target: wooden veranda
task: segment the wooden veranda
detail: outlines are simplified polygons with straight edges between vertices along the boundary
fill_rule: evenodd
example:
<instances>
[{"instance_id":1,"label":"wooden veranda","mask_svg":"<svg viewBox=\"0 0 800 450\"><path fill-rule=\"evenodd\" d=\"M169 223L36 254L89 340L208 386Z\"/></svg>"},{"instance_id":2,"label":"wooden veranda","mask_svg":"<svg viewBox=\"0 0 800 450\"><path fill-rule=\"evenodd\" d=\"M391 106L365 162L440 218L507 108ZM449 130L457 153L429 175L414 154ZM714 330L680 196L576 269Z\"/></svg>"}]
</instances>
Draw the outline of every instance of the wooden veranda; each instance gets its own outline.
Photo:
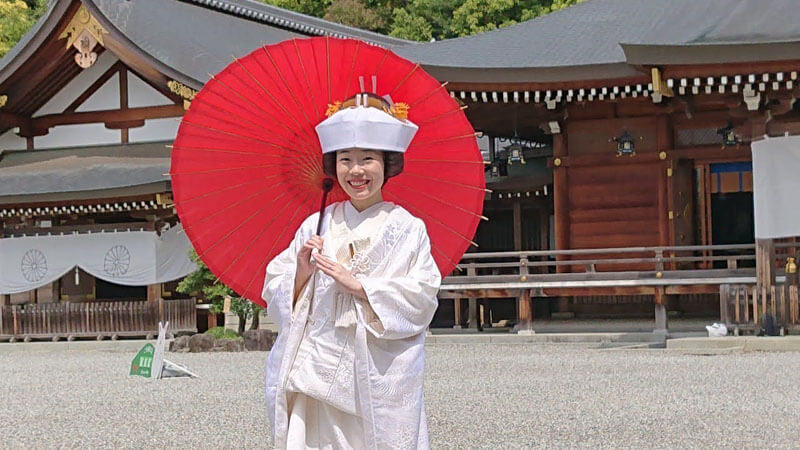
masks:
<instances>
[{"instance_id":1,"label":"wooden veranda","mask_svg":"<svg viewBox=\"0 0 800 450\"><path fill-rule=\"evenodd\" d=\"M800 307L796 273L784 273L785 258L794 254L798 243L789 242L776 244L770 258L775 280L769 285L760 285L756 267L756 244L736 245L612 248L571 250L471 253L465 255L458 270L443 280L439 299L454 299L455 321L457 325L464 323L460 304L465 298L469 303L469 322L472 327L478 320L477 300L482 299L517 298L517 328L522 332L533 330L533 300L557 297L573 297L607 295L620 296L648 295L653 297L656 330L667 330L666 300L668 296L690 294L714 294L720 297L720 320L736 331L759 329L765 313L775 316L778 326L788 330L800 330Z\"/></svg>"},{"instance_id":2,"label":"wooden veranda","mask_svg":"<svg viewBox=\"0 0 800 450\"><path fill-rule=\"evenodd\" d=\"M145 337L149 339L158 334L158 321L169 322L169 333L197 332L195 299L180 299L182 300L134 301L97 301L77 303L67 302L0 306L0 340L9 341L39 339L49 339L56 341L60 339L93 338L100 340L107 338L114 340L120 337Z\"/></svg>"}]
</instances>

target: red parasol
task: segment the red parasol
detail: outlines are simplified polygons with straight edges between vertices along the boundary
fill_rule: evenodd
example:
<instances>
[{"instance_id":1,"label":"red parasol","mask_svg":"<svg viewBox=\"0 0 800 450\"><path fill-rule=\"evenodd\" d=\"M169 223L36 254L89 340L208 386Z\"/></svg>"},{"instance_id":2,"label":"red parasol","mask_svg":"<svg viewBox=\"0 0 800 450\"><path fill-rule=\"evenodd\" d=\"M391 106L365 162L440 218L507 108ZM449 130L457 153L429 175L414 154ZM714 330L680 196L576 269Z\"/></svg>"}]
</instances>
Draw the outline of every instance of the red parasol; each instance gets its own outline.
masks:
<instances>
[{"instance_id":1,"label":"red parasol","mask_svg":"<svg viewBox=\"0 0 800 450\"><path fill-rule=\"evenodd\" d=\"M180 220L197 253L215 275L242 296L263 305L260 295L266 264L289 244L301 222L318 208L322 189L322 155L314 126L325 119L328 106L362 92L361 78L371 91L374 76L377 94L409 105L408 119L420 127L405 156L405 170L383 188L384 200L397 203L425 222L432 246L432 254L443 276L451 272L470 244L479 221L485 192L484 166L473 129L458 104L442 85L416 65L387 50L355 40L326 38L293 39L261 48L235 61L211 79L195 97L180 126L172 151L171 175L174 198ZM337 183L330 195L332 201L344 200L346 196Z\"/></svg>"}]
</instances>

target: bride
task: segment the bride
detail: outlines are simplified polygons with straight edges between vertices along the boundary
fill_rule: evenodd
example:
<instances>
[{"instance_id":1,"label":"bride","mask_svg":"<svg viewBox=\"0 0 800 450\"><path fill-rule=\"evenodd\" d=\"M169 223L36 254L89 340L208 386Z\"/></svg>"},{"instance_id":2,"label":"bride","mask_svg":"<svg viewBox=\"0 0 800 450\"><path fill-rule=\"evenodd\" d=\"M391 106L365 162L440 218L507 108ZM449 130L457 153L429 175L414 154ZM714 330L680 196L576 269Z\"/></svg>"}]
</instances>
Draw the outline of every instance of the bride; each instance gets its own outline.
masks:
<instances>
[{"instance_id":1,"label":"bride","mask_svg":"<svg viewBox=\"0 0 800 450\"><path fill-rule=\"evenodd\" d=\"M268 314L280 327L278 338L268 357L266 387L267 407L276 448L429 448L423 394L424 350L425 331L437 307L436 297L441 278L430 251L430 242L423 222L398 205L383 200L381 189L388 180L403 171L403 155L418 128L406 119L404 104L393 105L372 94L360 94L330 109L328 118L315 127L321 143L324 173L336 180L350 199L327 206L321 219L321 235L316 235L319 212L307 218L298 230L291 245L268 264L262 297L268 304Z\"/></svg>"}]
</instances>

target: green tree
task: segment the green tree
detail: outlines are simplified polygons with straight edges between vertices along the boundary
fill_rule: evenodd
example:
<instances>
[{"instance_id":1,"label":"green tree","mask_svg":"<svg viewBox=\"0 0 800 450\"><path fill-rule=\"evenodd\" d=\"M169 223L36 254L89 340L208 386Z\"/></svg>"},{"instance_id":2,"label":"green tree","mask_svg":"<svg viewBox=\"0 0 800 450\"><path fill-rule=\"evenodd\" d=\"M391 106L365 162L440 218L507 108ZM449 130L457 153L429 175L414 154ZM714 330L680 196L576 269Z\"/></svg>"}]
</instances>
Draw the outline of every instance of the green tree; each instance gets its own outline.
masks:
<instances>
[{"instance_id":1,"label":"green tree","mask_svg":"<svg viewBox=\"0 0 800 450\"><path fill-rule=\"evenodd\" d=\"M362 0L333 0L327 9L323 18L330 21L361 29L373 31L383 31L384 21L377 9L368 7Z\"/></svg>"},{"instance_id":2,"label":"green tree","mask_svg":"<svg viewBox=\"0 0 800 450\"><path fill-rule=\"evenodd\" d=\"M331 4L331 0L260 0L264 3L312 16L318 17L322 17L325 13L327 9Z\"/></svg>"},{"instance_id":3,"label":"green tree","mask_svg":"<svg viewBox=\"0 0 800 450\"><path fill-rule=\"evenodd\" d=\"M455 36L466 36L508 26L559 10L580 2L582 0L466 0L454 11L450 29L451 33Z\"/></svg>"},{"instance_id":4,"label":"green tree","mask_svg":"<svg viewBox=\"0 0 800 450\"><path fill-rule=\"evenodd\" d=\"M565 8L584 0L379 0L261 0L267 3L344 24L411 40L426 41L434 38L438 40L469 35L508 26Z\"/></svg>"},{"instance_id":5,"label":"green tree","mask_svg":"<svg viewBox=\"0 0 800 450\"><path fill-rule=\"evenodd\" d=\"M0 0L0 57L8 53L41 16L47 8L47 0Z\"/></svg>"},{"instance_id":6,"label":"green tree","mask_svg":"<svg viewBox=\"0 0 800 450\"><path fill-rule=\"evenodd\" d=\"M433 36L433 28L429 22L423 17L409 13L406 9L396 8L393 14L393 21L392 28L390 32L391 36L410 40L421 41L429 41Z\"/></svg>"},{"instance_id":7,"label":"green tree","mask_svg":"<svg viewBox=\"0 0 800 450\"><path fill-rule=\"evenodd\" d=\"M241 297L233 290L221 282L216 282L216 277L199 258L194 250L190 252L190 257L197 265L198 269L185 277L175 289L179 292L198 297L210 302L209 314L218 314L222 312L225 297L231 297L231 311L239 317L238 333L242 334L245 330L246 321L252 317L251 329L257 329L259 325L258 317L263 308Z\"/></svg>"}]
</instances>

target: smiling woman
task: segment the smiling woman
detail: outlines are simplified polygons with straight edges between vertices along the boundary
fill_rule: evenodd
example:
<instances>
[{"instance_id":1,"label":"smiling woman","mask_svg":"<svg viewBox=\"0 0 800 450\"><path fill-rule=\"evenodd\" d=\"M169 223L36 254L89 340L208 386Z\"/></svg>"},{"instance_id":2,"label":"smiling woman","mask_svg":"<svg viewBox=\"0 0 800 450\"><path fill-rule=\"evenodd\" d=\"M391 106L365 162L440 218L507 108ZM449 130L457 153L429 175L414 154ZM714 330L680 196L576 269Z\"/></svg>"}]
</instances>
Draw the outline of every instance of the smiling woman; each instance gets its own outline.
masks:
<instances>
[{"instance_id":1,"label":"smiling woman","mask_svg":"<svg viewBox=\"0 0 800 450\"><path fill-rule=\"evenodd\" d=\"M436 296L441 278L434 260L424 223L400 206L383 201L382 189L386 180L403 172L405 151L416 134L417 126L405 118L409 108L364 92L330 108L328 118L316 126L323 154L324 174L337 180L349 199L329 206L320 214L311 215L299 229L292 244L268 265L263 293L269 313L282 329L267 363L267 395L268 409L276 448L428 448L428 436L423 404L424 333L437 306ZM318 220L321 232L316 234Z\"/></svg>"}]
</instances>

